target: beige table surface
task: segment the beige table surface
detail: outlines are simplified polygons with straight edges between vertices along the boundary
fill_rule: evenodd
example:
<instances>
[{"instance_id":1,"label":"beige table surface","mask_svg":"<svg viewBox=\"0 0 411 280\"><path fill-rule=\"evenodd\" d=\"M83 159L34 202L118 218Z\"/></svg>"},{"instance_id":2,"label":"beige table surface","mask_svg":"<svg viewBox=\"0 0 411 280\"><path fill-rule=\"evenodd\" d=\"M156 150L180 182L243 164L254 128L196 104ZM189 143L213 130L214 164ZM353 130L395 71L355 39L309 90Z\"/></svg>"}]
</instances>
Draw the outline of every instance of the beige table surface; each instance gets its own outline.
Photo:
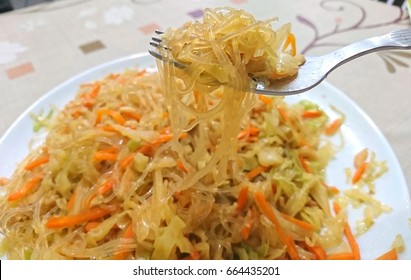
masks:
<instances>
[{"instance_id":1,"label":"beige table surface","mask_svg":"<svg viewBox=\"0 0 411 280\"><path fill-rule=\"evenodd\" d=\"M276 16L280 16L280 22L292 22L294 31L298 39L298 49L306 55L315 55L322 54L363 38L383 34L395 29L411 27L409 16L405 11L376 1L366 0L335 1L317 0L272 1L266 0L225 0L219 1L178 0L61 0L0 15L0 136L4 134L16 119L26 108L49 90L82 71L111 60L139 52L146 52L150 38L154 30L176 27L189 20L201 17L203 8L228 5L250 11L260 20ZM337 71L332 73L327 80L351 98L370 116L386 137L398 158L411 190L411 52L388 51L366 56L343 66Z\"/></svg>"}]
</instances>

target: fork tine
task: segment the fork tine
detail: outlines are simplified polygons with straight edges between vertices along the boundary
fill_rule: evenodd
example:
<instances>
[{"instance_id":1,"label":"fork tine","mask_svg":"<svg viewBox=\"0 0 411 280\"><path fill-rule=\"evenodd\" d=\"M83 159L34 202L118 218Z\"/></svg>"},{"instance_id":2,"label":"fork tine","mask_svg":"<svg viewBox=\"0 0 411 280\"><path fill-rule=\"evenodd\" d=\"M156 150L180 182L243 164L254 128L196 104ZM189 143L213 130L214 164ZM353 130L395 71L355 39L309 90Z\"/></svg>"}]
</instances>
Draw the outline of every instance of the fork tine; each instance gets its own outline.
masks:
<instances>
[{"instance_id":1,"label":"fork tine","mask_svg":"<svg viewBox=\"0 0 411 280\"><path fill-rule=\"evenodd\" d=\"M154 37L154 35L151 39L156 42L161 43L162 41L163 40L157 37Z\"/></svg>"},{"instance_id":2,"label":"fork tine","mask_svg":"<svg viewBox=\"0 0 411 280\"><path fill-rule=\"evenodd\" d=\"M163 59L162 55L157 52L152 50L148 50L149 53L154 57L160 60L164 60Z\"/></svg>"},{"instance_id":3,"label":"fork tine","mask_svg":"<svg viewBox=\"0 0 411 280\"><path fill-rule=\"evenodd\" d=\"M148 50L149 54L150 54L154 57L158 59L163 61L164 60L162 55L161 54L157 52L152 50ZM172 60L173 63L175 67L176 67L180 69L184 69L185 67L185 65L174 60Z\"/></svg>"},{"instance_id":4,"label":"fork tine","mask_svg":"<svg viewBox=\"0 0 411 280\"><path fill-rule=\"evenodd\" d=\"M165 34L164 33L164 32L160 30L155 30L155 33L159 35Z\"/></svg>"},{"instance_id":5,"label":"fork tine","mask_svg":"<svg viewBox=\"0 0 411 280\"><path fill-rule=\"evenodd\" d=\"M160 47L159 43L151 41L149 44L154 47L156 48Z\"/></svg>"}]
</instances>

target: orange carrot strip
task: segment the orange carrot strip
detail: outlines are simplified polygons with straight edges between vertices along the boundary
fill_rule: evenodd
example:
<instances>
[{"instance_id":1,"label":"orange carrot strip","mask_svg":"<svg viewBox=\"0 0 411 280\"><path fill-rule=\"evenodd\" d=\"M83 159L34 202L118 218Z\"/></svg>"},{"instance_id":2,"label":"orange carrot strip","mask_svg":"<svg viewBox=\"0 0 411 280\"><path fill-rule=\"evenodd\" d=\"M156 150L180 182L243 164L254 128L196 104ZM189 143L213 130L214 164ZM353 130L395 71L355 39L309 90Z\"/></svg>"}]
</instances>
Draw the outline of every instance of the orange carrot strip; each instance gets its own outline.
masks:
<instances>
[{"instance_id":1,"label":"orange carrot strip","mask_svg":"<svg viewBox=\"0 0 411 280\"><path fill-rule=\"evenodd\" d=\"M46 163L49 161L49 155L43 155L45 156L40 156L40 157L27 164L25 167L26 170L30 171L37 167Z\"/></svg>"},{"instance_id":2,"label":"orange carrot strip","mask_svg":"<svg viewBox=\"0 0 411 280\"><path fill-rule=\"evenodd\" d=\"M138 150L138 152L139 152L146 156L150 156L150 157L154 155L155 150L157 146L158 145L144 144L146 145L142 145Z\"/></svg>"},{"instance_id":3,"label":"orange carrot strip","mask_svg":"<svg viewBox=\"0 0 411 280\"><path fill-rule=\"evenodd\" d=\"M157 140L156 143L163 143L171 141L173 137L173 134L171 133L167 134L161 134Z\"/></svg>"},{"instance_id":4,"label":"orange carrot strip","mask_svg":"<svg viewBox=\"0 0 411 280\"><path fill-rule=\"evenodd\" d=\"M115 161L117 157L117 154L115 153L101 151L97 151L93 156L93 160L97 161L101 161L105 160L110 161Z\"/></svg>"},{"instance_id":5,"label":"orange carrot strip","mask_svg":"<svg viewBox=\"0 0 411 280\"><path fill-rule=\"evenodd\" d=\"M337 214L340 212L340 208L341 209L339 204L335 202L333 204L333 209L336 215Z\"/></svg>"},{"instance_id":6,"label":"orange carrot strip","mask_svg":"<svg viewBox=\"0 0 411 280\"><path fill-rule=\"evenodd\" d=\"M327 183L323 182L322 183L327 189L328 190L333 194L339 194L340 192L340 191L337 187L328 185Z\"/></svg>"},{"instance_id":7,"label":"orange carrot strip","mask_svg":"<svg viewBox=\"0 0 411 280\"><path fill-rule=\"evenodd\" d=\"M237 210L242 211L244 208L247 202L248 197L248 193L249 189L248 187L242 187L239 193L237 200Z\"/></svg>"},{"instance_id":8,"label":"orange carrot strip","mask_svg":"<svg viewBox=\"0 0 411 280\"><path fill-rule=\"evenodd\" d=\"M299 158L301 165L306 172L308 173L312 173L312 171L308 163L308 162L303 156L299 155Z\"/></svg>"},{"instance_id":9,"label":"orange carrot strip","mask_svg":"<svg viewBox=\"0 0 411 280\"><path fill-rule=\"evenodd\" d=\"M357 169L359 168L361 164L365 162L368 156L368 149L364 148L366 149L364 149L355 155L354 160L354 165Z\"/></svg>"},{"instance_id":10,"label":"orange carrot strip","mask_svg":"<svg viewBox=\"0 0 411 280\"><path fill-rule=\"evenodd\" d=\"M120 167L123 171L127 169L126 168L130 165L133 160L135 156L135 153L132 153L122 159L120 163Z\"/></svg>"},{"instance_id":11,"label":"orange carrot strip","mask_svg":"<svg viewBox=\"0 0 411 280\"><path fill-rule=\"evenodd\" d=\"M107 115L113 118L118 124L123 125L124 125L125 121L125 120L121 115L121 114L114 110L106 109L98 109L96 115L96 124L97 124L101 122L104 115Z\"/></svg>"},{"instance_id":12,"label":"orange carrot strip","mask_svg":"<svg viewBox=\"0 0 411 280\"><path fill-rule=\"evenodd\" d=\"M375 259L378 260L398 260L398 254L396 249L394 248L390 250L377 258Z\"/></svg>"},{"instance_id":13,"label":"orange carrot strip","mask_svg":"<svg viewBox=\"0 0 411 280\"><path fill-rule=\"evenodd\" d=\"M249 225L248 223L244 225L241 230L241 235L243 239L243 240L247 240L248 239L250 234L251 228L250 223Z\"/></svg>"},{"instance_id":14,"label":"orange carrot strip","mask_svg":"<svg viewBox=\"0 0 411 280\"><path fill-rule=\"evenodd\" d=\"M289 118L285 108L284 106L277 106L277 109L282 119L285 123L288 123L289 122Z\"/></svg>"},{"instance_id":15,"label":"orange carrot strip","mask_svg":"<svg viewBox=\"0 0 411 280\"><path fill-rule=\"evenodd\" d=\"M301 220L295 218L291 216L281 212L281 216L286 220L291 222L300 227L306 230L311 231L315 228L314 227L313 225Z\"/></svg>"},{"instance_id":16,"label":"orange carrot strip","mask_svg":"<svg viewBox=\"0 0 411 280\"><path fill-rule=\"evenodd\" d=\"M46 223L46 227L51 229L69 228L82 223L101 218L111 213L113 211L108 209L100 207L96 207L86 210L80 214L74 215L62 216L49 218Z\"/></svg>"},{"instance_id":17,"label":"orange carrot strip","mask_svg":"<svg viewBox=\"0 0 411 280\"><path fill-rule=\"evenodd\" d=\"M344 228L344 233L350 247L351 248L354 259L359 260L361 257L359 247L357 242L353 234L352 233L350 226L347 221L346 223L345 221ZM333 205L334 211L337 215L340 211L340 207L338 203L334 202Z\"/></svg>"},{"instance_id":18,"label":"orange carrot strip","mask_svg":"<svg viewBox=\"0 0 411 280\"><path fill-rule=\"evenodd\" d=\"M278 236L280 240L286 247L289 255L291 259L301 259L297 251L294 240L290 235L285 232L272 209L261 192L257 191L255 194L255 199L260 210L272 223Z\"/></svg>"},{"instance_id":19,"label":"orange carrot strip","mask_svg":"<svg viewBox=\"0 0 411 280\"><path fill-rule=\"evenodd\" d=\"M141 117L140 114L136 113L137 112L126 111L121 113L123 114L122 115L126 116L125 117L139 121L140 121Z\"/></svg>"},{"instance_id":20,"label":"orange carrot strip","mask_svg":"<svg viewBox=\"0 0 411 280\"><path fill-rule=\"evenodd\" d=\"M367 167L367 163L365 162L363 162L358 168L354 174L352 178L352 184L354 184L358 182L362 177Z\"/></svg>"},{"instance_id":21,"label":"orange carrot strip","mask_svg":"<svg viewBox=\"0 0 411 280\"><path fill-rule=\"evenodd\" d=\"M0 187L4 186L8 183L9 179L5 177L0 177Z\"/></svg>"},{"instance_id":22,"label":"orange carrot strip","mask_svg":"<svg viewBox=\"0 0 411 280\"><path fill-rule=\"evenodd\" d=\"M327 255L327 260L355 260L354 254L352 253L345 252L343 253L336 253Z\"/></svg>"},{"instance_id":23,"label":"orange carrot strip","mask_svg":"<svg viewBox=\"0 0 411 280\"><path fill-rule=\"evenodd\" d=\"M195 103L198 104L199 100L200 95L199 97L199 91L198 90L194 90L193 92Z\"/></svg>"},{"instance_id":24,"label":"orange carrot strip","mask_svg":"<svg viewBox=\"0 0 411 280\"><path fill-rule=\"evenodd\" d=\"M67 209L70 210L73 208L76 197L76 193L77 195L76 191L74 191L71 196L68 202L67 203Z\"/></svg>"},{"instance_id":25,"label":"orange carrot strip","mask_svg":"<svg viewBox=\"0 0 411 280\"><path fill-rule=\"evenodd\" d=\"M178 159L177 161L177 165L178 169L180 169L183 173L187 173L188 172L182 161L183 160Z\"/></svg>"},{"instance_id":26,"label":"orange carrot strip","mask_svg":"<svg viewBox=\"0 0 411 280\"><path fill-rule=\"evenodd\" d=\"M302 113L302 117L305 118L315 118L319 117L323 115L323 112L319 110L307 110Z\"/></svg>"},{"instance_id":27,"label":"orange carrot strip","mask_svg":"<svg viewBox=\"0 0 411 280\"><path fill-rule=\"evenodd\" d=\"M344 121L340 118L335 120L326 126L324 130L325 135L330 136L334 135L341 126L343 122Z\"/></svg>"},{"instance_id":28,"label":"orange carrot strip","mask_svg":"<svg viewBox=\"0 0 411 280\"><path fill-rule=\"evenodd\" d=\"M88 232L93 229L95 228L101 224L101 222L90 222L88 223L87 223L85 227L85 231Z\"/></svg>"},{"instance_id":29,"label":"orange carrot strip","mask_svg":"<svg viewBox=\"0 0 411 280\"><path fill-rule=\"evenodd\" d=\"M105 125L101 127L102 130L108 132L117 132L117 130L111 126L109 125Z\"/></svg>"},{"instance_id":30,"label":"orange carrot strip","mask_svg":"<svg viewBox=\"0 0 411 280\"><path fill-rule=\"evenodd\" d=\"M126 239L130 239L134 237L134 232L133 227L131 222L127 227L125 231L124 230L123 238ZM114 260L121 260L126 259L127 255L128 255L128 251L120 251L119 249L119 252L115 253L113 257ZM121 249L122 244L119 246ZM120 242L123 243L125 242Z\"/></svg>"},{"instance_id":31,"label":"orange carrot strip","mask_svg":"<svg viewBox=\"0 0 411 280\"><path fill-rule=\"evenodd\" d=\"M31 193L33 192L35 188L39 185L42 180L44 175L38 175L28 180L28 182L27 183L23 185L22 189L15 192L9 195L7 199L10 202L12 202L26 197Z\"/></svg>"},{"instance_id":32,"label":"orange carrot strip","mask_svg":"<svg viewBox=\"0 0 411 280\"><path fill-rule=\"evenodd\" d=\"M260 166L257 167L248 172L246 175L249 181L250 180L251 180L269 169L269 167L260 165Z\"/></svg>"},{"instance_id":33,"label":"orange carrot strip","mask_svg":"<svg viewBox=\"0 0 411 280\"><path fill-rule=\"evenodd\" d=\"M315 255L317 260L323 260L327 259L327 255L325 250L320 246L316 245L312 246L308 246L307 244L307 249Z\"/></svg>"},{"instance_id":34,"label":"orange carrot strip","mask_svg":"<svg viewBox=\"0 0 411 280\"><path fill-rule=\"evenodd\" d=\"M359 260L361 259L360 250L357 242L351 230L350 225L346 221L344 228L344 232L347 239L349 245L353 253L354 257L354 259Z\"/></svg>"},{"instance_id":35,"label":"orange carrot strip","mask_svg":"<svg viewBox=\"0 0 411 280\"><path fill-rule=\"evenodd\" d=\"M142 76L148 71L145 69L138 71L135 76L138 77Z\"/></svg>"},{"instance_id":36,"label":"orange carrot strip","mask_svg":"<svg viewBox=\"0 0 411 280\"><path fill-rule=\"evenodd\" d=\"M114 185L114 184L113 180L108 180L102 184L98 189L98 193L101 194L105 194L109 192L113 189Z\"/></svg>"},{"instance_id":37,"label":"orange carrot strip","mask_svg":"<svg viewBox=\"0 0 411 280\"><path fill-rule=\"evenodd\" d=\"M268 105L272 104L273 101L272 98L269 97L261 94L258 95L258 96L261 101L266 105Z\"/></svg>"},{"instance_id":38,"label":"orange carrot strip","mask_svg":"<svg viewBox=\"0 0 411 280\"><path fill-rule=\"evenodd\" d=\"M291 55L294 56L296 55L296 41L295 36L291 33L290 33L287 38L285 42L282 50L285 51L290 44L291 46Z\"/></svg>"}]
</instances>

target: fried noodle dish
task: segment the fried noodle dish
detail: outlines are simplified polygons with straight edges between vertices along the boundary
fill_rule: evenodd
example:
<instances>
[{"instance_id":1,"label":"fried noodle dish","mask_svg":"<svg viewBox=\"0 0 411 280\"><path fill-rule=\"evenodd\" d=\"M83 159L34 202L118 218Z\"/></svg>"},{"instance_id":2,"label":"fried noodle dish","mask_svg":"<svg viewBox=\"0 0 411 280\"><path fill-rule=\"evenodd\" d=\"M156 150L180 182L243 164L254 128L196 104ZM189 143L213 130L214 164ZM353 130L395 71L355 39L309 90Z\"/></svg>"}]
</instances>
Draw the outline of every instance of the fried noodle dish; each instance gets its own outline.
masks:
<instances>
[{"instance_id":1,"label":"fried noodle dish","mask_svg":"<svg viewBox=\"0 0 411 280\"><path fill-rule=\"evenodd\" d=\"M305 58L297 53L295 39L289 23L274 31L272 25L277 20L258 21L247 12L228 8L205 9L202 22L189 22L179 28L166 30L159 50L165 59L157 62L158 72L141 69L129 69L81 86L75 98L59 114L50 126L44 143L30 152L9 179L3 179L4 196L0 200L2 245L9 259L309 259L360 259L360 252L348 225L344 207L331 201L339 190L326 184L325 170L336 148L326 137L337 131L341 121L333 123L322 109L307 100L290 106L283 98L257 95L250 90L255 79L275 80L296 75ZM184 64L183 70L174 66L171 57Z\"/></svg>"}]
</instances>

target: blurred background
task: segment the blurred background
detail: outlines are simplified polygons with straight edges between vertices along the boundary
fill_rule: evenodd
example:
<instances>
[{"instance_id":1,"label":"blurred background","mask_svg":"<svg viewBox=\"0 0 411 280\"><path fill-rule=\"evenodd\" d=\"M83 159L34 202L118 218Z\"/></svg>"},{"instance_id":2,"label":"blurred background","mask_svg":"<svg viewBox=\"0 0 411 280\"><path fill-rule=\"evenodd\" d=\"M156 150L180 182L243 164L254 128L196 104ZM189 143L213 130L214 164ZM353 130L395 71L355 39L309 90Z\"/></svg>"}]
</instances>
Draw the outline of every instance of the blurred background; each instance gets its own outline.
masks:
<instances>
[{"instance_id":1,"label":"blurred background","mask_svg":"<svg viewBox=\"0 0 411 280\"><path fill-rule=\"evenodd\" d=\"M0 13L22 8L46 2L58 1L60 0L0 0ZM372 0L370 1L375 1L384 2L390 5L393 5L401 7L406 10L407 0Z\"/></svg>"}]
</instances>

